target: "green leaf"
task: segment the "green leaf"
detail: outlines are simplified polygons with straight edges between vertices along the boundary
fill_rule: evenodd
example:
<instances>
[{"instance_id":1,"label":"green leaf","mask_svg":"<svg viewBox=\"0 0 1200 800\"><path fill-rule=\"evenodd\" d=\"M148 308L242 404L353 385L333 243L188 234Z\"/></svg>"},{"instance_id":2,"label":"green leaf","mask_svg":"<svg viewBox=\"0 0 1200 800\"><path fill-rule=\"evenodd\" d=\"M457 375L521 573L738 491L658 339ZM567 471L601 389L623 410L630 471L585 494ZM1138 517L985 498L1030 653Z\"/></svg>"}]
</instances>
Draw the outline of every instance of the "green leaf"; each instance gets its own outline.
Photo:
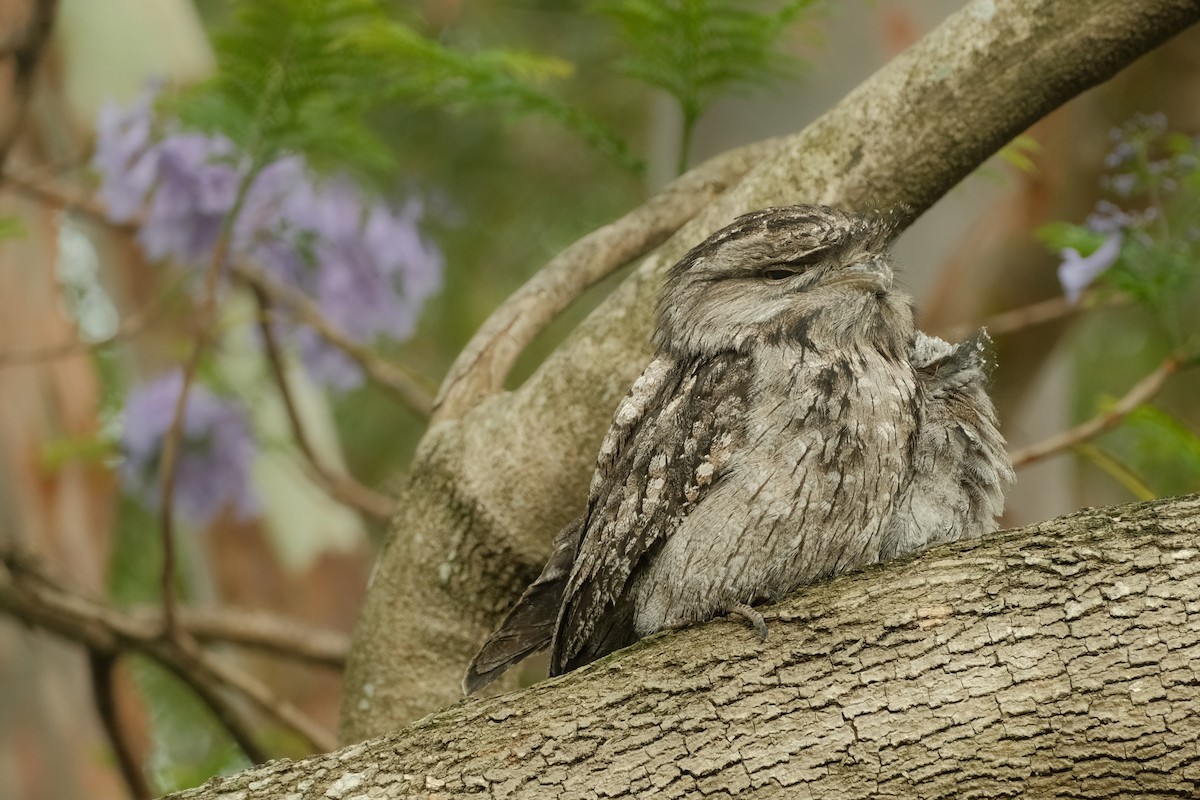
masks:
<instances>
[{"instance_id":1,"label":"green leaf","mask_svg":"<svg viewBox=\"0 0 1200 800\"><path fill-rule=\"evenodd\" d=\"M213 36L219 68L213 78L181 96L174 109L187 125L225 134L251 158L263 164L286 152L302 152L318 165L336 163L369 169L385 169L391 162L389 151L366 124L366 113L376 101L372 94L372 66L364 53L347 44L347 38L362 27L391 23L384 9L376 0L237 0L231 26Z\"/></svg>"},{"instance_id":2,"label":"green leaf","mask_svg":"<svg viewBox=\"0 0 1200 800\"><path fill-rule=\"evenodd\" d=\"M1090 255L1104 243L1106 236L1091 230L1084 226L1058 221L1045 224L1036 230L1035 236L1051 249L1057 251L1069 248L1073 249L1085 256Z\"/></svg>"},{"instance_id":3,"label":"green leaf","mask_svg":"<svg viewBox=\"0 0 1200 800\"><path fill-rule=\"evenodd\" d=\"M0 240L23 238L26 234L26 229L23 221L20 217L13 215L0 216Z\"/></svg>"},{"instance_id":4,"label":"green leaf","mask_svg":"<svg viewBox=\"0 0 1200 800\"><path fill-rule=\"evenodd\" d=\"M1142 405L1126 418L1126 423L1133 438L1133 451L1140 470L1160 475L1170 492L1181 493L1200 489L1200 437L1182 420L1156 406Z\"/></svg>"},{"instance_id":5,"label":"green leaf","mask_svg":"<svg viewBox=\"0 0 1200 800\"><path fill-rule=\"evenodd\" d=\"M1039 154L1041 150L1040 142L1028 135L1022 134L1014 139L997 153L1000 158L1023 172L1032 175L1037 173L1037 167L1031 156Z\"/></svg>"},{"instance_id":6,"label":"green leaf","mask_svg":"<svg viewBox=\"0 0 1200 800\"><path fill-rule=\"evenodd\" d=\"M189 126L225 134L261 165L287 152L302 152L318 166L334 164L379 173L393 166L390 151L369 126L370 113L385 102L399 98L418 105L468 109L495 106L517 114L539 114L560 123L627 167L638 170L640 163L621 141L604 126L546 91L545 84L571 75L574 67L563 60L510 51L458 52L430 40L390 16L380 0L236 0L232 26L213 37L219 66L215 77L181 96L174 109Z\"/></svg>"}]
</instances>

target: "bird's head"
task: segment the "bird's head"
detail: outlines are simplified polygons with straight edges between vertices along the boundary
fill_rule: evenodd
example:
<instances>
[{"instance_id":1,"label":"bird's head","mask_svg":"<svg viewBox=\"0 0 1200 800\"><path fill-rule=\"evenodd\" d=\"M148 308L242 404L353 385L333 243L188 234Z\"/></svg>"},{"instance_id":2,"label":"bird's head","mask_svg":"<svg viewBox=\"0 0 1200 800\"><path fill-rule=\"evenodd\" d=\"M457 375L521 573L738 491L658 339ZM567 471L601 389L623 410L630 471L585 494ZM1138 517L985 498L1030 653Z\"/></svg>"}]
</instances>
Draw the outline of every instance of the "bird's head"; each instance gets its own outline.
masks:
<instances>
[{"instance_id":1,"label":"bird's head","mask_svg":"<svg viewBox=\"0 0 1200 800\"><path fill-rule=\"evenodd\" d=\"M770 208L743 215L695 247L668 271L658 305L655 340L658 347L683 355L701 355L730 350L744 351L762 341L773 345L790 339L804 346L870 346L900 358L914 334L912 304L907 295L894 289L889 249L898 229L894 216L862 215L822 206L798 205Z\"/></svg>"}]
</instances>

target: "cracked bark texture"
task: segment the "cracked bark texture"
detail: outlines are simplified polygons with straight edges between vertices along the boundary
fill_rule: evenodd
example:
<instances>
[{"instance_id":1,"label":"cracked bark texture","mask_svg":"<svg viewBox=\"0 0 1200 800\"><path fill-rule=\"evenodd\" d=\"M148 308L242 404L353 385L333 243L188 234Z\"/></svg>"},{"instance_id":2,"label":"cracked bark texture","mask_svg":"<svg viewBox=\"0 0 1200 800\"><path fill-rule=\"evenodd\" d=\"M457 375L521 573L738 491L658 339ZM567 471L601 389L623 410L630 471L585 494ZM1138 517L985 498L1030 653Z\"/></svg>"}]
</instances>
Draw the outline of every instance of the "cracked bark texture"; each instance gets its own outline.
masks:
<instances>
[{"instance_id":1,"label":"cracked bark texture","mask_svg":"<svg viewBox=\"0 0 1200 800\"><path fill-rule=\"evenodd\" d=\"M1200 0L1006 0L976 0L896 59L805 130L781 141L740 181L706 205L637 269L518 390L491 395L456 417L434 423L420 445L361 616L345 677L341 737L347 743L378 735L458 700L461 670L513 600L537 574L556 531L582 510L596 450L617 403L649 358L650 313L660 272L706 235L746 211L774 204L817 202L854 208L906 205L917 215L1017 133L1075 94L1102 81L1145 52L1200 19Z\"/></svg>"},{"instance_id":2,"label":"cracked bark texture","mask_svg":"<svg viewBox=\"0 0 1200 800\"><path fill-rule=\"evenodd\" d=\"M299 762L277 761L172 797L178 800L253 800L260 798L536 797L540 798L707 797L866 797L989 798L1020 795L1082 798L1195 797L1200 784L1200 494L1079 513L840 577L766 610L771 636L761 644L740 620L725 620L650 638L573 673L507 696L468 700L372 741Z\"/></svg>"}]
</instances>

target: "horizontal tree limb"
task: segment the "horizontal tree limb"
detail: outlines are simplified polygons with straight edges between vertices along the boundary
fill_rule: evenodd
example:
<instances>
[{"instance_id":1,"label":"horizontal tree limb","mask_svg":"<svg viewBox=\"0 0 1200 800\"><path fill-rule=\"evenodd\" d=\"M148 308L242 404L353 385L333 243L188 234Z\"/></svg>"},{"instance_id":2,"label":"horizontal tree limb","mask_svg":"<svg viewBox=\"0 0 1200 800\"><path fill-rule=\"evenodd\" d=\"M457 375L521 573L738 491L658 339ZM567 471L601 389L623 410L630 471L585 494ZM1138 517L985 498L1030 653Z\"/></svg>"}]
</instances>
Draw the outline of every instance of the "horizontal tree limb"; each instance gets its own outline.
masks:
<instances>
[{"instance_id":1,"label":"horizontal tree limb","mask_svg":"<svg viewBox=\"0 0 1200 800\"><path fill-rule=\"evenodd\" d=\"M595 798L706 796L779 797L784 788L796 797L996 797L1001 796L1194 797L1200 785L1200 494L1078 513L1029 527L949 546L835 579L765 610L771 636L763 644L738 620L723 620L650 638L582 669L514 694L468 700L369 742L299 762L279 761L172 796L180 800L456 796Z\"/></svg>"}]
</instances>

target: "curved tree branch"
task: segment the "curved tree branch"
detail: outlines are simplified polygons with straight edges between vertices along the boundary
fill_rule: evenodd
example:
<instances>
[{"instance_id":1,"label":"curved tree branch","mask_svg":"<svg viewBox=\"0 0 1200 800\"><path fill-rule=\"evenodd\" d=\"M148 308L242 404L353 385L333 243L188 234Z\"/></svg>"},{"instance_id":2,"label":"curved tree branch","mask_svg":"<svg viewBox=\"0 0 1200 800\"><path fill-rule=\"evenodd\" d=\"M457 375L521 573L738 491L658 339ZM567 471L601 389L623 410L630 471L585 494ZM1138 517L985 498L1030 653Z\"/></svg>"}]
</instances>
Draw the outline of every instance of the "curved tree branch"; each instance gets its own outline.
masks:
<instances>
[{"instance_id":1,"label":"curved tree branch","mask_svg":"<svg viewBox=\"0 0 1200 800\"><path fill-rule=\"evenodd\" d=\"M616 221L583 237L550 261L491 314L453 363L435 401L435 420L457 418L486 397L500 391L517 358L542 330L589 287L657 247L720 193L742 178L749 169L779 146L780 140L767 140L721 154L680 177L641 206Z\"/></svg>"},{"instance_id":2,"label":"curved tree branch","mask_svg":"<svg viewBox=\"0 0 1200 800\"><path fill-rule=\"evenodd\" d=\"M1194 671L1200 655L1200 495L1080 512L1027 528L950 546L819 584L766 611L771 634L763 644L739 621L722 620L653 637L575 672L502 697L468 700L368 743L298 762L277 762L176 795L177 800L419 796L596 797L695 796L782 797L958 797L973 796L1192 797L1200 788L1200 684Z\"/></svg>"},{"instance_id":3,"label":"curved tree branch","mask_svg":"<svg viewBox=\"0 0 1200 800\"><path fill-rule=\"evenodd\" d=\"M1055 0L976 0L892 62L802 132L788 137L739 182L706 206L641 265L517 391L493 395L457 419L433 424L420 446L355 636L343 696L342 740L356 741L394 728L454 701L459 695L457 665L465 662L541 564L553 533L581 510L596 450L616 404L649 357L650 314L660 272L694 244L741 212L774 204L816 202L857 208L905 206L917 215L1021 130L1072 96L1112 76L1117 70L1200 18L1200 0L1076 0L1066 3Z\"/></svg>"}]
</instances>

